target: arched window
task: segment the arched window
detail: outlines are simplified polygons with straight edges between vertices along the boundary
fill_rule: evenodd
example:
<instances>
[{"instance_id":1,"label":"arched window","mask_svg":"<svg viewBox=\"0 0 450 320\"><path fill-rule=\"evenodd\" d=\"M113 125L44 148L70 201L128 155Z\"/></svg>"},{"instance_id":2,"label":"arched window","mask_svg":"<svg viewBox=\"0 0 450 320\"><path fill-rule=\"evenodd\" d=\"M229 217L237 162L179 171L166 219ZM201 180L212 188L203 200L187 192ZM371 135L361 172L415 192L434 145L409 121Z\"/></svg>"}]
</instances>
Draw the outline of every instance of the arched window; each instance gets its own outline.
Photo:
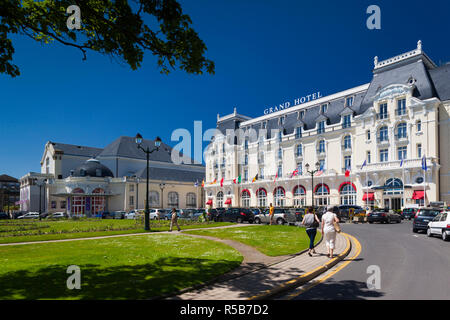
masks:
<instances>
[{"instance_id":1,"label":"arched window","mask_svg":"<svg viewBox=\"0 0 450 320\"><path fill-rule=\"evenodd\" d=\"M186 196L186 205L187 207L191 207L195 208L196 206L196 194L192 192L188 192Z\"/></svg>"},{"instance_id":2,"label":"arched window","mask_svg":"<svg viewBox=\"0 0 450 320\"><path fill-rule=\"evenodd\" d=\"M218 208L222 208L223 207L223 203L224 195L222 191L221 191L217 193L216 199L216 203Z\"/></svg>"},{"instance_id":3,"label":"arched window","mask_svg":"<svg viewBox=\"0 0 450 320\"><path fill-rule=\"evenodd\" d=\"M91 214L94 215L94 216L99 214L105 210L105 197L103 196L93 196L91 202L92 200L91 210ZM104 189L100 188L97 188L92 191L93 194L97 194L101 195L105 194L105 193Z\"/></svg>"},{"instance_id":4,"label":"arched window","mask_svg":"<svg viewBox=\"0 0 450 320\"><path fill-rule=\"evenodd\" d=\"M86 201L84 196L73 196L72 198L71 211L71 215L74 216L81 216L85 214L85 211ZM77 194L85 194L84 190L80 188L77 188L72 191L72 193Z\"/></svg>"},{"instance_id":5,"label":"arched window","mask_svg":"<svg viewBox=\"0 0 450 320\"><path fill-rule=\"evenodd\" d=\"M285 192L284 188L280 187L277 187L274 191L274 198L275 206L279 207L283 207L285 204Z\"/></svg>"},{"instance_id":6,"label":"arched window","mask_svg":"<svg viewBox=\"0 0 450 320\"><path fill-rule=\"evenodd\" d=\"M340 204L343 205L356 205L356 190L352 183L348 182L344 182L341 186L339 190L340 194Z\"/></svg>"},{"instance_id":7,"label":"arched window","mask_svg":"<svg viewBox=\"0 0 450 320\"><path fill-rule=\"evenodd\" d=\"M155 191L150 191L149 194L149 205L153 207L160 207L160 199L159 192Z\"/></svg>"},{"instance_id":8,"label":"arched window","mask_svg":"<svg viewBox=\"0 0 450 320\"><path fill-rule=\"evenodd\" d=\"M317 206L324 206L329 204L330 202L329 196L330 194L329 187L325 184L318 184L315 189L314 197Z\"/></svg>"},{"instance_id":9,"label":"arched window","mask_svg":"<svg viewBox=\"0 0 450 320\"><path fill-rule=\"evenodd\" d=\"M179 205L179 197L177 192L172 191L168 193L168 205L171 207L175 207L176 209Z\"/></svg>"},{"instance_id":10,"label":"arched window","mask_svg":"<svg viewBox=\"0 0 450 320\"><path fill-rule=\"evenodd\" d=\"M250 192L247 190L243 190L241 196L241 202L243 207L250 207Z\"/></svg>"},{"instance_id":11,"label":"arched window","mask_svg":"<svg viewBox=\"0 0 450 320\"><path fill-rule=\"evenodd\" d=\"M387 180L384 186L384 194L386 195L403 194L403 184L401 180L397 178L391 178Z\"/></svg>"},{"instance_id":12,"label":"arched window","mask_svg":"<svg viewBox=\"0 0 450 320\"><path fill-rule=\"evenodd\" d=\"M256 194L257 196L257 200L259 208L260 207L266 207L267 205L267 192L264 188L260 188L261 189L258 189Z\"/></svg>"},{"instance_id":13,"label":"arched window","mask_svg":"<svg viewBox=\"0 0 450 320\"><path fill-rule=\"evenodd\" d=\"M295 186L293 191L294 199L294 206L299 206L297 207L304 206L306 202L306 190L303 186L299 185L298 185L296 186Z\"/></svg>"}]
</instances>

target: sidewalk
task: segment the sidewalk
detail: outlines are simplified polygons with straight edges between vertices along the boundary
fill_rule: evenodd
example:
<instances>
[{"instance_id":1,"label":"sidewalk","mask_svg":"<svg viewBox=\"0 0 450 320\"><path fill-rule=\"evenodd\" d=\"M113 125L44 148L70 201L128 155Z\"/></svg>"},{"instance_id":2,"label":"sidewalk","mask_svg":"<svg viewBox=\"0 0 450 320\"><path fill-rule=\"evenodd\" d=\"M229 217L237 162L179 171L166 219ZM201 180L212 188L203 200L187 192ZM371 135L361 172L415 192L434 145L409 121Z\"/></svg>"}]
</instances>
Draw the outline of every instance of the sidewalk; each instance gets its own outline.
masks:
<instances>
[{"instance_id":1,"label":"sidewalk","mask_svg":"<svg viewBox=\"0 0 450 320\"><path fill-rule=\"evenodd\" d=\"M232 300L255 299L266 299L280 290L307 281L325 271L349 253L351 247L350 242L346 236L342 234L337 234L336 241L335 258L331 259L326 256L327 252L325 241L322 241L316 248L317 254L310 257L305 253L288 258L283 257L283 261L271 264L266 267L256 269L231 279L226 279L207 286L184 293L168 299L199 300Z\"/></svg>"}]
</instances>

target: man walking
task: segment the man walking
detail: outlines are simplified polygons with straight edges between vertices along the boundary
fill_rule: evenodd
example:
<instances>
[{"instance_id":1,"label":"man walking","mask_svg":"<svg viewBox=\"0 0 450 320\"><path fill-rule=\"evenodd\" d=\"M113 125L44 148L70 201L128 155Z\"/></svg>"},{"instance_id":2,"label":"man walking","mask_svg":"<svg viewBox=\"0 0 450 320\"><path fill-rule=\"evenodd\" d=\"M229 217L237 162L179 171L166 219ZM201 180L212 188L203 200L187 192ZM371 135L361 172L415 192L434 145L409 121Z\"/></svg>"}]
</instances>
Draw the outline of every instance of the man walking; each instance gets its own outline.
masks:
<instances>
[{"instance_id":1,"label":"man walking","mask_svg":"<svg viewBox=\"0 0 450 320\"><path fill-rule=\"evenodd\" d=\"M175 208L173 208L172 211L172 213L170 227L169 231L171 232L173 228L174 223L177 227L179 232L180 230L181 232L181 229L178 224L178 218L177 213Z\"/></svg>"},{"instance_id":2,"label":"man walking","mask_svg":"<svg viewBox=\"0 0 450 320\"><path fill-rule=\"evenodd\" d=\"M272 204L273 203L270 203L269 212L270 225L272 225L274 214L274 208Z\"/></svg>"}]
</instances>

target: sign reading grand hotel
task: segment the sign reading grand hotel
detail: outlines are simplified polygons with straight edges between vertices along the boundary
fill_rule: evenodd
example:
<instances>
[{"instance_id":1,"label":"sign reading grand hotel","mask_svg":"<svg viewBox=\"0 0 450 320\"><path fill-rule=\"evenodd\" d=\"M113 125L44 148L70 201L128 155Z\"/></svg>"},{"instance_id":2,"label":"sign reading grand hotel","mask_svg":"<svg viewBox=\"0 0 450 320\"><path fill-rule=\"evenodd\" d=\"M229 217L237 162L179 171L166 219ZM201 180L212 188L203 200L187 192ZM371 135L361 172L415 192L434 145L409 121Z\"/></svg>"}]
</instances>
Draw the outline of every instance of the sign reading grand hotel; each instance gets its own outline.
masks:
<instances>
[{"instance_id":1,"label":"sign reading grand hotel","mask_svg":"<svg viewBox=\"0 0 450 320\"><path fill-rule=\"evenodd\" d=\"M294 100L292 104L288 101L278 105L278 106L267 108L263 111L265 115L275 112L287 109L291 107L291 106L295 106L309 102L317 99L322 98L322 96L320 92L316 92L318 93L313 93Z\"/></svg>"}]
</instances>

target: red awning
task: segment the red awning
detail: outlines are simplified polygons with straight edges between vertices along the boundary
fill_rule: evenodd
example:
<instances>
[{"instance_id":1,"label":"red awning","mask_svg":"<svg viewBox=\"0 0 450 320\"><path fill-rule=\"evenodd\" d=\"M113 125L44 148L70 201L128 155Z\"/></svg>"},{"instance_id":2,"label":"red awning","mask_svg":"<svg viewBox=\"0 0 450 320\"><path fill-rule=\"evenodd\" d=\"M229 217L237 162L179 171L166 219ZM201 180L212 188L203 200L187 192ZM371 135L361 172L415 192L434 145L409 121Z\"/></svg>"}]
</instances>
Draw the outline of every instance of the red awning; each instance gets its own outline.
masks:
<instances>
[{"instance_id":1,"label":"red awning","mask_svg":"<svg viewBox=\"0 0 450 320\"><path fill-rule=\"evenodd\" d=\"M419 200L424 199L424 191L422 190L418 190L414 191L412 198L414 200Z\"/></svg>"},{"instance_id":2,"label":"red awning","mask_svg":"<svg viewBox=\"0 0 450 320\"><path fill-rule=\"evenodd\" d=\"M225 202L226 205L231 205L232 201L231 197L230 199L229 197Z\"/></svg>"},{"instance_id":3,"label":"red awning","mask_svg":"<svg viewBox=\"0 0 450 320\"><path fill-rule=\"evenodd\" d=\"M374 193L364 193L363 198L362 200L365 201L373 201L375 200Z\"/></svg>"},{"instance_id":4,"label":"red awning","mask_svg":"<svg viewBox=\"0 0 450 320\"><path fill-rule=\"evenodd\" d=\"M213 204L213 200L211 199L209 199L206 203L206 205L212 205Z\"/></svg>"}]
</instances>

